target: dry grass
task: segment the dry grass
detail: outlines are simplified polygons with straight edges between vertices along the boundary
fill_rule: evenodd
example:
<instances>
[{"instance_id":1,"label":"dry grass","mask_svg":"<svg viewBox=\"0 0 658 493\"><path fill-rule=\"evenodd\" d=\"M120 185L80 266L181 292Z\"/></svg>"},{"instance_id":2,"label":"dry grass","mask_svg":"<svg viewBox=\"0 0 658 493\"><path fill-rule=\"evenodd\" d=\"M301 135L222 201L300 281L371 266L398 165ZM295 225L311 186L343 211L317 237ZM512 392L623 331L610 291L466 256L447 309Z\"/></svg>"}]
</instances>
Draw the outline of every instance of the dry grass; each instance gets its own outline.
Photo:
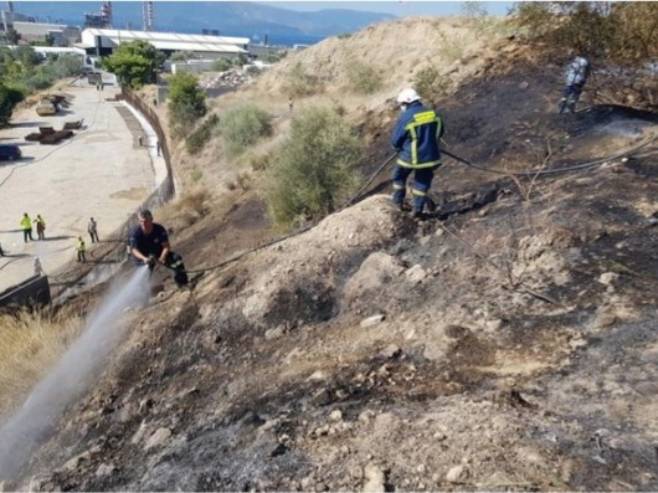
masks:
<instances>
[{"instance_id":1,"label":"dry grass","mask_svg":"<svg viewBox=\"0 0 658 493\"><path fill-rule=\"evenodd\" d=\"M64 352L70 344L78 335L82 327L82 320L80 316L61 313L53 316L45 312L20 312L17 316L7 315L0 315L0 416L16 406L21 398L25 397L31 389Z\"/></svg>"}]
</instances>

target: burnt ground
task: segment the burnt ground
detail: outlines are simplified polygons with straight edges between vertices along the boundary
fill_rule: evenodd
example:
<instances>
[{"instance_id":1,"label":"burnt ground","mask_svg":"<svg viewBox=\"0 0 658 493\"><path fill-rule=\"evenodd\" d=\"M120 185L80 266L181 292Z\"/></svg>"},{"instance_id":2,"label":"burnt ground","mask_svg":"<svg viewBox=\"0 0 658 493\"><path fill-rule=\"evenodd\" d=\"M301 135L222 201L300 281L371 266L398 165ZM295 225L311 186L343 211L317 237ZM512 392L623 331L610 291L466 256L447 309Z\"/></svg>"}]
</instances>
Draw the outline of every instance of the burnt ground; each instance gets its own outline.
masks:
<instances>
[{"instance_id":1,"label":"burnt ground","mask_svg":"<svg viewBox=\"0 0 658 493\"><path fill-rule=\"evenodd\" d=\"M658 161L654 144L625 160L617 159L583 172L528 180L483 174L449 163L440 170L433 192L445 211L461 212L418 223L391 208L385 197L375 196L331 217L307 233L205 276L194 289L154 299L94 389L62 419L49 442L34 456L20 484L48 490L291 490L386 489L535 490L540 489L657 490L655 445L658 440L656 301L658 228L650 219L658 209L655 175ZM557 117L551 113L558 95L549 65L537 63L499 76L487 74L463 87L445 111L450 149L476 162L499 168L553 167L615 153L655 133L656 116L621 107L600 106L573 116ZM182 252L195 262L221 260L212 249L247 247L271 235L261 204L251 199L216 217L208 216L177 233ZM372 167L389 151L381 128Z\"/></svg>"}]
</instances>

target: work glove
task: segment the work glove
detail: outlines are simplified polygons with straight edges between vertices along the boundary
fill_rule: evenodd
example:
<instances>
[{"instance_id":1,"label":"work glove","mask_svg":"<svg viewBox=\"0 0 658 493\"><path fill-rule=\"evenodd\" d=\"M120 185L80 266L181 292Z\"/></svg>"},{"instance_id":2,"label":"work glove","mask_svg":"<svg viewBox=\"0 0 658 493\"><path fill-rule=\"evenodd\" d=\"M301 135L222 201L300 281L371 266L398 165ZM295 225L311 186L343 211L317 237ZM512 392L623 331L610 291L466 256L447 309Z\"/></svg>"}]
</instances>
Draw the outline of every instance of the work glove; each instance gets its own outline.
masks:
<instances>
[{"instance_id":1,"label":"work glove","mask_svg":"<svg viewBox=\"0 0 658 493\"><path fill-rule=\"evenodd\" d=\"M156 258L152 255L147 258L144 263L152 270L155 268L157 262Z\"/></svg>"}]
</instances>

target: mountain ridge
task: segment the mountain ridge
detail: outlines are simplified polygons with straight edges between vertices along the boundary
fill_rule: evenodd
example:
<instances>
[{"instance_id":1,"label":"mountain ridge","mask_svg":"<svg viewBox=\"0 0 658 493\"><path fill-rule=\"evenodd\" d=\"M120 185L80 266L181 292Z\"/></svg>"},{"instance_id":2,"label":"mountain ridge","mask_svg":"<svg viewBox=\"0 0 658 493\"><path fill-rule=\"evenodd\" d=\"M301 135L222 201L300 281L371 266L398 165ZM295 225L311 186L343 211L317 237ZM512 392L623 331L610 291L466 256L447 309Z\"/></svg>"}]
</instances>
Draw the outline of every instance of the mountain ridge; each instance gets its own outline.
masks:
<instances>
[{"instance_id":1,"label":"mountain ridge","mask_svg":"<svg viewBox=\"0 0 658 493\"><path fill-rule=\"evenodd\" d=\"M271 42L284 42L289 38L294 42L316 42L323 38L345 32L353 32L373 23L394 19L394 15L371 12L352 11L348 9L325 9L313 12L299 12L265 4L245 2L165 2L155 4L155 30L171 30L188 33L197 33L204 29L216 29L222 34L247 36L257 41L263 39L266 34ZM39 18L39 20L80 25L84 22L84 14L97 11L100 5L96 2L76 2L66 3L30 2L16 5L17 12ZM141 29L141 2L114 2L113 7L114 27Z\"/></svg>"}]
</instances>

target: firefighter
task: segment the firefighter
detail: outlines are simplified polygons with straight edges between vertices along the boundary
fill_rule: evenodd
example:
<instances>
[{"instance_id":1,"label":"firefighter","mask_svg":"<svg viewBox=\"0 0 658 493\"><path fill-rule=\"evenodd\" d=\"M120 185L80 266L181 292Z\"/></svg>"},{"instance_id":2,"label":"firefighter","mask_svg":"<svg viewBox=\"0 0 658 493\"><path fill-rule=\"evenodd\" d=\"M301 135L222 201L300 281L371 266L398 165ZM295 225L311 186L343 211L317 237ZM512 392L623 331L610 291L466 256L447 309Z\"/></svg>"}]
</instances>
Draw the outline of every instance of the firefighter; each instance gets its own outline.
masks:
<instances>
[{"instance_id":1,"label":"firefighter","mask_svg":"<svg viewBox=\"0 0 658 493\"><path fill-rule=\"evenodd\" d=\"M158 263L163 264L174 272L174 280L179 287L186 285L188 282L188 276L181 256L171 250L167 232L163 226L153 221L152 213L146 209L141 209L138 214L139 225L132 230L129 240L130 253L136 263L147 265L152 271Z\"/></svg>"},{"instance_id":2,"label":"firefighter","mask_svg":"<svg viewBox=\"0 0 658 493\"><path fill-rule=\"evenodd\" d=\"M434 207L433 203L428 197L428 192L431 186L434 172L441 164L441 159L439 147L439 140L443 134L444 129L442 120L435 111L423 105L415 89L408 88L401 91L397 99L402 112L395 126L391 139L391 144L398 153L397 165L393 175L393 202L402 209L405 207L406 183L409 176L413 171L414 177L412 188L414 217L422 218L426 204L432 213Z\"/></svg>"},{"instance_id":3,"label":"firefighter","mask_svg":"<svg viewBox=\"0 0 658 493\"><path fill-rule=\"evenodd\" d=\"M564 91L564 95L560 102L559 109L559 113L564 113L566 109L571 113L575 113L575 107L581 94L590 72L590 63L584 56L577 56L569 65L565 73L565 78L566 86Z\"/></svg>"}]
</instances>

